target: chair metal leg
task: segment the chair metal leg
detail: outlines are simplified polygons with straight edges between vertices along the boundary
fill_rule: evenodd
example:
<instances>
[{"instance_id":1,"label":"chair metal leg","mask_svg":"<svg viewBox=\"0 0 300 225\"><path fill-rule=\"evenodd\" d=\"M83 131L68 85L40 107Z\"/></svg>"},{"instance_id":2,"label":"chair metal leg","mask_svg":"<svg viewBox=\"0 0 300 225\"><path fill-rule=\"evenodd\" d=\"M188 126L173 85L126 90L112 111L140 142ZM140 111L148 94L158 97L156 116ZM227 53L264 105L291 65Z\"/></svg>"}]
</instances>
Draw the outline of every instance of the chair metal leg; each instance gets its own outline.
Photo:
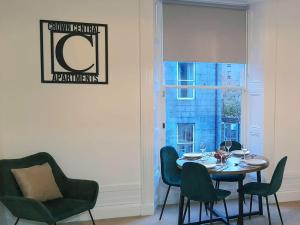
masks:
<instances>
[{"instance_id":1,"label":"chair metal leg","mask_svg":"<svg viewBox=\"0 0 300 225\"><path fill-rule=\"evenodd\" d=\"M228 225L229 223L228 211L227 208L226 201L227 200L223 199L224 206L226 218L227 220Z\"/></svg>"},{"instance_id":2,"label":"chair metal leg","mask_svg":"<svg viewBox=\"0 0 300 225\"><path fill-rule=\"evenodd\" d=\"M199 224L201 224L202 210L202 202L200 202L199 213Z\"/></svg>"},{"instance_id":3,"label":"chair metal leg","mask_svg":"<svg viewBox=\"0 0 300 225\"><path fill-rule=\"evenodd\" d=\"M183 223L185 220L186 214L188 210L189 206L189 199L187 199L187 201L186 205L184 209L183 216Z\"/></svg>"},{"instance_id":4,"label":"chair metal leg","mask_svg":"<svg viewBox=\"0 0 300 225\"><path fill-rule=\"evenodd\" d=\"M160 215L159 220L161 220L165 207L169 193L171 186L169 186L165 197L162 209Z\"/></svg>"},{"instance_id":5,"label":"chair metal leg","mask_svg":"<svg viewBox=\"0 0 300 225\"><path fill-rule=\"evenodd\" d=\"M213 202L210 202L210 225L214 224L212 222L212 216L213 206Z\"/></svg>"},{"instance_id":6,"label":"chair metal leg","mask_svg":"<svg viewBox=\"0 0 300 225\"><path fill-rule=\"evenodd\" d=\"M90 210L88 210L90 216L92 221L93 225L95 225L95 222L92 215Z\"/></svg>"},{"instance_id":7,"label":"chair metal leg","mask_svg":"<svg viewBox=\"0 0 300 225\"><path fill-rule=\"evenodd\" d=\"M183 219L184 221L183 216L184 201L184 196L182 195L180 195L179 211L178 216L178 225L182 225L183 223Z\"/></svg>"},{"instance_id":8,"label":"chair metal leg","mask_svg":"<svg viewBox=\"0 0 300 225\"><path fill-rule=\"evenodd\" d=\"M208 211L209 203L207 202L203 203L205 204L205 209L207 217L208 215Z\"/></svg>"},{"instance_id":9,"label":"chair metal leg","mask_svg":"<svg viewBox=\"0 0 300 225\"><path fill-rule=\"evenodd\" d=\"M268 215L269 225L271 225L271 221L269 207L268 196L266 196L266 200L267 208Z\"/></svg>"},{"instance_id":10,"label":"chair metal leg","mask_svg":"<svg viewBox=\"0 0 300 225\"><path fill-rule=\"evenodd\" d=\"M190 199L188 202L188 222L190 223L191 212L190 205Z\"/></svg>"},{"instance_id":11,"label":"chair metal leg","mask_svg":"<svg viewBox=\"0 0 300 225\"><path fill-rule=\"evenodd\" d=\"M18 225L16 224L18 223L20 218L17 218L17 219L14 225Z\"/></svg>"},{"instance_id":12,"label":"chair metal leg","mask_svg":"<svg viewBox=\"0 0 300 225\"><path fill-rule=\"evenodd\" d=\"M276 202L277 207L281 222L282 225L283 225L283 221L280 209L277 197L276 192L274 195Z\"/></svg>"},{"instance_id":13,"label":"chair metal leg","mask_svg":"<svg viewBox=\"0 0 300 225\"><path fill-rule=\"evenodd\" d=\"M218 181L216 181L215 184L215 189L218 189Z\"/></svg>"},{"instance_id":14,"label":"chair metal leg","mask_svg":"<svg viewBox=\"0 0 300 225\"><path fill-rule=\"evenodd\" d=\"M249 219L251 219L252 207L253 195L251 195L250 200L250 208L249 215Z\"/></svg>"}]
</instances>

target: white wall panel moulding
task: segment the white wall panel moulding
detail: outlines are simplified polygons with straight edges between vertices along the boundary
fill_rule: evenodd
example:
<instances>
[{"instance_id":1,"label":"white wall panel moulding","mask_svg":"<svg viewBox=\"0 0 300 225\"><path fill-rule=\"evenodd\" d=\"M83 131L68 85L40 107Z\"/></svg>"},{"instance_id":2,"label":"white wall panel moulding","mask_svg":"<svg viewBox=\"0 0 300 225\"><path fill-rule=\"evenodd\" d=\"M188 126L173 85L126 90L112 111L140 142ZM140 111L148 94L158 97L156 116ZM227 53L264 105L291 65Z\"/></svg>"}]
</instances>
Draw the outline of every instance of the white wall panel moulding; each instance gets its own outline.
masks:
<instances>
[{"instance_id":1,"label":"white wall panel moulding","mask_svg":"<svg viewBox=\"0 0 300 225\"><path fill-rule=\"evenodd\" d=\"M249 135L253 136L257 136L259 137L261 135L262 131L261 127L257 125L253 125L249 127Z\"/></svg>"},{"instance_id":2,"label":"white wall panel moulding","mask_svg":"<svg viewBox=\"0 0 300 225\"><path fill-rule=\"evenodd\" d=\"M254 81L248 81L248 91L249 95L255 96L259 96L263 94L264 86L263 87L263 82L256 80Z\"/></svg>"}]
</instances>

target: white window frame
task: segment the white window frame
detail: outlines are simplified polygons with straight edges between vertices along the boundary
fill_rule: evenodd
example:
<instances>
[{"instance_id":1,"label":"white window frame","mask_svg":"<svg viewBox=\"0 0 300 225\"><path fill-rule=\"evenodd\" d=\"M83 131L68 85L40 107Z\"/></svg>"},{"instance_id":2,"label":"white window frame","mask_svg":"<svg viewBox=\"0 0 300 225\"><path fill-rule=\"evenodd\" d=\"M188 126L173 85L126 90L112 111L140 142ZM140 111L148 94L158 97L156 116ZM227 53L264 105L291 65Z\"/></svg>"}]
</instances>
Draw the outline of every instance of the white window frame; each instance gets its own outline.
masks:
<instances>
[{"instance_id":1,"label":"white window frame","mask_svg":"<svg viewBox=\"0 0 300 225\"><path fill-rule=\"evenodd\" d=\"M177 135L176 140L177 146L180 145L192 145L192 152L196 151L195 150L195 123L177 123ZM192 129L193 141L191 142L179 142L179 124L188 124L192 125Z\"/></svg>"},{"instance_id":2,"label":"white window frame","mask_svg":"<svg viewBox=\"0 0 300 225\"><path fill-rule=\"evenodd\" d=\"M177 62L177 87L182 87L195 86L196 69L195 64L194 62L190 62L193 63L193 79L191 80L183 80L178 78L180 78L179 71L179 64L183 62ZM177 99L180 100L194 100L195 98L195 89L192 89L192 97L182 97L180 96L181 94L180 90L183 89L190 89L188 88L178 88L177 91ZM180 82L183 82L181 81L192 82L192 85L180 85Z\"/></svg>"}]
</instances>

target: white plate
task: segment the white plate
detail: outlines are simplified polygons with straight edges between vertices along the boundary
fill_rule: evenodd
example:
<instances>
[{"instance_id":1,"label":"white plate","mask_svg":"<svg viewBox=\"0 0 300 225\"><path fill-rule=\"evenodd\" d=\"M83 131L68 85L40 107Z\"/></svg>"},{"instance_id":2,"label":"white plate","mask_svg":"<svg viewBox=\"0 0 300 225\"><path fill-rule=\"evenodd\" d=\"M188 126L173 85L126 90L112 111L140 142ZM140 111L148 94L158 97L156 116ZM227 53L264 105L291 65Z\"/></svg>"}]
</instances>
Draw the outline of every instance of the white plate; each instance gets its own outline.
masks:
<instances>
[{"instance_id":1,"label":"white plate","mask_svg":"<svg viewBox=\"0 0 300 225\"><path fill-rule=\"evenodd\" d=\"M235 155L242 156L244 155L244 152L241 150L234 150L230 152ZM248 149L245 154L248 155L246 154L250 154L250 152Z\"/></svg>"},{"instance_id":2,"label":"white plate","mask_svg":"<svg viewBox=\"0 0 300 225\"><path fill-rule=\"evenodd\" d=\"M185 153L182 155L186 158L198 158L202 157L202 154L200 153L194 152L190 152L192 153Z\"/></svg>"},{"instance_id":3,"label":"white plate","mask_svg":"<svg viewBox=\"0 0 300 225\"><path fill-rule=\"evenodd\" d=\"M217 164L213 163L209 164L204 164L204 165L207 169L211 169L215 167L216 167Z\"/></svg>"},{"instance_id":4,"label":"white plate","mask_svg":"<svg viewBox=\"0 0 300 225\"><path fill-rule=\"evenodd\" d=\"M259 165L263 165L267 163L267 161L262 159L248 159L244 161L246 164L255 166Z\"/></svg>"}]
</instances>

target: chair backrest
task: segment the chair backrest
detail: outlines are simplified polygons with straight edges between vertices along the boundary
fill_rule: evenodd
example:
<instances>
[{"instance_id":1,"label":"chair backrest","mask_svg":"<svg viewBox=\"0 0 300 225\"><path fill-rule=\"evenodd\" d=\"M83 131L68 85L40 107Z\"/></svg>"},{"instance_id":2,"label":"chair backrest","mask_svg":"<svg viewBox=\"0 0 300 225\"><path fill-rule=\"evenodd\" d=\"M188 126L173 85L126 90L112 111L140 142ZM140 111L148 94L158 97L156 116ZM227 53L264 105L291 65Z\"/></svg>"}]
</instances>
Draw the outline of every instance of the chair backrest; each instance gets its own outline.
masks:
<instances>
[{"instance_id":1,"label":"chair backrest","mask_svg":"<svg viewBox=\"0 0 300 225\"><path fill-rule=\"evenodd\" d=\"M270 187L270 193L272 194L277 192L281 186L284 172L286 163L287 161L287 156L285 156L279 161L275 169L271 180Z\"/></svg>"},{"instance_id":2,"label":"chair backrest","mask_svg":"<svg viewBox=\"0 0 300 225\"><path fill-rule=\"evenodd\" d=\"M175 148L171 146L166 146L162 148L161 148L160 152L161 168L161 174L163 182L169 185L172 185L172 180L174 180L173 178L177 176L180 176L181 171L180 170L177 166L176 161L179 157L177 152Z\"/></svg>"},{"instance_id":3,"label":"chair backrest","mask_svg":"<svg viewBox=\"0 0 300 225\"><path fill-rule=\"evenodd\" d=\"M4 195L15 196L23 196L16 181L10 169L24 168L42 164L47 163L51 166L54 177L59 188L61 189L66 179L66 177L52 157L52 156L45 152L41 152L24 158L16 159L8 159L0 160L0 196L6 196Z\"/></svg>"},{"instance_id":4,"label":"chair backrest","mask_svg":"<svg viewBox=\"0 0 300 225\"><path fill-rule=\"evenodd\" d=\"M191 200L206 202L212 201L216 200L216 194L211 178L208 173L206 167L200 164L191 162L188 162L183 165L182 172L181 194L186 197L187 197Z\"/></svg>"},{"instance_id":5,"label":"chair backrest","mask_svg":"<svg viewBox=\"0 0 300 225\"><path fill-rule=\"evenodd\" d=\"M230 149L228 150L231 151L235 150L239 150L243 147L242 146L239 142L235 141L232 141L232 145ZM225 141L224 141L220 144L220 148L221 147L225 146Z\"/></svg>"}]
</instances>

